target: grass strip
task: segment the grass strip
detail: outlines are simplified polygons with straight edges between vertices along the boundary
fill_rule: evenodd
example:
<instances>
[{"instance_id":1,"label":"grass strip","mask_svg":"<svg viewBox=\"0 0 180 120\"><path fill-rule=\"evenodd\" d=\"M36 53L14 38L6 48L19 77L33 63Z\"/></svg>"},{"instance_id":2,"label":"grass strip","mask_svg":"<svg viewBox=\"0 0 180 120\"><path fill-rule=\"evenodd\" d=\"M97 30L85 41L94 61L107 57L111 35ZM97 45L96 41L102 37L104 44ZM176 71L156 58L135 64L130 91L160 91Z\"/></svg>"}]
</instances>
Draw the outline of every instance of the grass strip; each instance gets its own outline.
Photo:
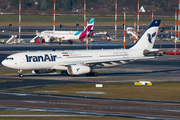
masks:
<instances>
[{"instance_id":1,"label":"grass strip","mask_svg":"<svg viewBox=\"0 0 180 120\"><path fill-rule=\"evenodd\" d=\"M17 71L11 70L13 71L0 71L0 75L18 75L18 71ZM23 74L32 74L32 71L23 71Z\"/></svg>"},{"instance_id":2,"label":"grass strip","mask_svg":"<svg viewBox=\"0 0 180 120\"><path fill-rule=\"evenodd\" d=\"M60 85L54 86L46 87L30 89L22 91L19 92L42 93L43 93L43 91L47 94L54 94L69 95L88 96L94 97L117 98L133 99L142 100L154 100L173 101L180 101L180 95L179 97L180 91L180 82L156 82L151 86L135 86L134 83L109 83L103 84L103 88L97 88L96 89L95 84L84 84L72 85L68 85L58 86ZM94 94L91 92L103 92L106 94ZM86 92L84 93L77 93L79 92Z\"/></svg>"},{"instance_id":3,"label":"grass strip","mask_svg":"<svg viewBox=\"0 0 180 120\"><path fill-rule=\"evenodd\" d=\"M81 120L79 119L88 120L96 119L101 120L111 120L109 119L117 120L121 119L126 120L139 120L141 119L133 118L123 118L119 117L107 116L59 116L61 117L0 117L1 120L12 120L12 119L13 118L13 120L32 120L32 119L35 120L55 120L59 119L64 120ZM25 111L21 111L5 110L0 110L0 115L80 115L78 114L73 114L57 113L41 112L37 112Z\"/></svg>"},{"instance_id":4,"label":"grass strip","mask_svg":"<svg viewBox=\"0 0 180 120\"><path fill-rule=\"evenodd\" d=\"M32 15L31 15L22 15L22 26L52 26L53 24L53 17L51 16ZM70 26L74 25L75 26L78 22L79 24L79 25L83 26L83 22L84 20L83 16L56 16L56 25L58 25L62 24L65 26ZM13 24L13 26L18 26L19 24L19 16L17 15L1 15L0 18L0 26L9 26L9 24ZM95 18L95 26L104 26L102 25L109 26L113 26L114 24L114 17L94 17L92 18ZM174 18L172 17L154 17L154 19L161 19L161 25L174 25ZM140 17L140 25L146 25L146 26L150 24L152 20L152 18L150 17ZM133 26L134 24L134 17L128 16L127 16L126 21L126 25L130 25ZM119 26L122 26L124 22L124 17L118 17L117 20ZM91 19L92 17L89 17L89 21Z\"/></svg>"}]
</instances>

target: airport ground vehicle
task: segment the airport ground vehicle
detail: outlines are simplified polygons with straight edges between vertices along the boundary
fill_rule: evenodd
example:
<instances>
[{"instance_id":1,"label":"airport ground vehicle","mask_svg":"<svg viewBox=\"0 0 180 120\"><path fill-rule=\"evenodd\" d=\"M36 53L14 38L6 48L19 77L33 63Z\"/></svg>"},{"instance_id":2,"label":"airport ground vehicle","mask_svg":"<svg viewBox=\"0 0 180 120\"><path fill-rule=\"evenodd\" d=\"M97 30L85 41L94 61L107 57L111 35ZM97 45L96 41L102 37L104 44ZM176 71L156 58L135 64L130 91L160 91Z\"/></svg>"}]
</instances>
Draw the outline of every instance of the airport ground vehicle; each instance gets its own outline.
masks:
<instances>
[{"instance_id":1,"label":"airport ground vehicle","mask_svg":"<svg viewBox=\"0 0 180 120\"><path fill-rule=\"evenodd\" d=\"M176 49L172 51L167 51L166 54L169 55L180 55L180 50L178 49Z\"/></svg>"}]
</instances>

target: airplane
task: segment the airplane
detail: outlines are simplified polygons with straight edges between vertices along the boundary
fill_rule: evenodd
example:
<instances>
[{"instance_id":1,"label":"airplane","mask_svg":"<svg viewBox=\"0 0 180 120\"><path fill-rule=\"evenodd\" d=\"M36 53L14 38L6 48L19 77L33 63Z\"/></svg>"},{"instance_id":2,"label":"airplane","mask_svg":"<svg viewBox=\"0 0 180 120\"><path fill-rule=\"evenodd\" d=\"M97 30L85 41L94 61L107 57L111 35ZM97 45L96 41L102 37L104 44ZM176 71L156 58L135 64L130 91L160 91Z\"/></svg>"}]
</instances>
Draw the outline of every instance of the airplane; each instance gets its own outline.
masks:
<instances>
[{"instance_id":1,"label":"airplane","mask_svg":"<svg viewBox=\"0 0 180 120\"><path fill-rule=\"evenodd\" d=\"M148 56L147 52L148 53L158 51L158 49L153 49L153 45L159 28L160 22L162 20L153 20L149 27L147 28L141 37L133 46L128 49L111 49L103 50L105 49L99 50L85 50L63 51L50 51L28 52L23 52L10 55L4 60L2 61L2 65L3 65L9 68L16 69L17 69L19 73L19 77L23 77L22 71L25 70L32 70L36 73L40 73L40 71L44 70L47 74L47 72L51 72L57 70L67 71L68 75L72 75L72 76L85 74L88 76L97 76L98 74L94 72L91 71L96 68L108 67L112 67L121 65L132 62L139 59L146 59L155 58L155 56Z\"/></svg>"},{"instance_id":2,"label":"airplane","mask_svg":"<svg viewBox=\"0 0 180 120\"><path fill-rule=\"evenodd\" d=\"M41 33L37 33L37 36L33 38L30 42L31 43L35 43L35 39L39 37L42 39L44 39L47 44L47 42L51 42L55 39L59 40L60 42L60 40L64 41L62 40L68 40L71 44L72 42L72 40L77 40L85 38L87 34L93 36L94 34L93 32L89 32L93 30L94 24L94 20L96 19L92 18L91 19L83 31L49 31L45 30L47 31L42 31Z\"/></svg>"}]
</instances>

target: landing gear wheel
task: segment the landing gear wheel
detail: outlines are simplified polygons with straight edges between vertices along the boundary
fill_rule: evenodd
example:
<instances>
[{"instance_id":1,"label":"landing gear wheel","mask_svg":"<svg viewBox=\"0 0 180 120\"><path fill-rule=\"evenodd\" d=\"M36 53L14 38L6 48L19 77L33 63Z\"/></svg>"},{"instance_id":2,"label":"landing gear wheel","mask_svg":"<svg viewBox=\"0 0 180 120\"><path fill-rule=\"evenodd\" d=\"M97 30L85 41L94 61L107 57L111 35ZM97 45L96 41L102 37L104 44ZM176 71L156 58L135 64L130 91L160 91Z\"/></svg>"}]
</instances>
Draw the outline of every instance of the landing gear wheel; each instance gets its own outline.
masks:
<instances>
[{"instance_id":1,"label":"landing gear wheel","mask_svg":"<svg viewBox=\"0 0 180 120\"><path fill-rule=\"evenodd\" d=\"M69 44L73 44L73 41L72 40L68 40Z\"/></svg>"},{"instance_id":2,"label":"landing gear wheel","mask_svg":"<svg viewBox=\"0 0 180 120\"><path fill-rule=\"evenodd\" d=\"M98 73L96 72L90 72L92 73L87 73L86 76L98 76Z\"/></svg>"},{"instance_id":3,"label":"landing gear wheel","mask_svg":"<svg viewBox=\"0 0 180 120\"><path fill-rule=\"evenodd\" d=\"M23 74L20 74L17 76L22 77L23 77Z\"/></svg>"},{"instance_id":4,"label":"landing gear wheel","mask_svg":"<svg viewBox=\"0 0 180 120\"><path fill-rule=\"evenodd\" d=\"M18 70L19 75L17 76L22 77L23 77L22 70Z\"/></svg>"}]
</instances>

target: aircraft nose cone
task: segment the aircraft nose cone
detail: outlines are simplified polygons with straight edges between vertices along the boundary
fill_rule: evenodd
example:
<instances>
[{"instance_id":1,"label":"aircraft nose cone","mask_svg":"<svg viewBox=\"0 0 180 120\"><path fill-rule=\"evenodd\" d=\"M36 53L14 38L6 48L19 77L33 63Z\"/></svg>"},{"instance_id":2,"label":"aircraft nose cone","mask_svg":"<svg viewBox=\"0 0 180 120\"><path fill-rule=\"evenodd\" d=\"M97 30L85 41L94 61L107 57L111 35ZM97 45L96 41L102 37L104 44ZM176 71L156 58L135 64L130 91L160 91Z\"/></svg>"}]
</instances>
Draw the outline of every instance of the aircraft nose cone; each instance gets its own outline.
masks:
<instances>
[{"instance_id":1,"label":"aircraft nose cone","mask_svg":"<svg viewBox=\"0 0 180 120\"><path fill-rule=\"evenodd\" d=\"M1 63L3 66L7 66L4 64L6 63L4 59Z\"/></svg>"}]
</instances>

